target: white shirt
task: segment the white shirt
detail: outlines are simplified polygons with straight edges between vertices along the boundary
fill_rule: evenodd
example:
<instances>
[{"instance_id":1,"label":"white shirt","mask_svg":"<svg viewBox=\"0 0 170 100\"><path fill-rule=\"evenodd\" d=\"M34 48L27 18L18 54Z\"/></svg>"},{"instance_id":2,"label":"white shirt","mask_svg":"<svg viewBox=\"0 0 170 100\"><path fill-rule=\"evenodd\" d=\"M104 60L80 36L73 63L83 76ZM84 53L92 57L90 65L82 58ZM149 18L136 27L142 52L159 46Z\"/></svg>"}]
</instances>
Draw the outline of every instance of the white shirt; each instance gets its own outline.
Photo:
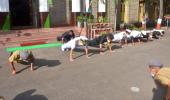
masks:
<instances>
[{"instance_id":1,"label":"white shirt","mask_svg":"<svg viewBox=\"0 0 170 100\"><path fill-rule=\"evenodd\" d=\"M130 34L130 36L134 37L135 38L142 37L142 35L140 31L132 30Z\"/></svg>"},{"instance_id":2,"label":"white shirt","mask_svg":"<svg viewBox=\"0 0 170 100\"><path fill-rule=\"evenodd\" d=\"M162 33L165 31L163 30L153 29L152 32L156 31Z\"/></svg>"},{"instance_id":3,"label":"white shirt","mask_svg":"<svg viewBox=\"0 0 170 100\"><path fill-rule=\"evenodd\" d=\"M124 38L126 36L126 32L122 32L114 34L114 39L111 41L119 41L123 39L123 36Z\"/></svg>"},{"instance_id":4,"label":"white shirt","mask_svg":"<svg viewBox=\"0 0 170 100\"><path fill-rule=\"evenodd\" d=\"M61 47L62 51L65 51L65 49L69 49L69 48L73 49L77 46L75 45L78 45L78 41L81 40L89 40L84 36L79 36L81 37L77 37L62 45Z\"/></svg>"},{"instance_id":5,"label":"white shirt","mask_svg":"<svg viewBox=\"0 0 170 100\"><path fill-rule=\"evenodd\" d=\"M147 31L143 30L140 32L144 35L147 35L147 33L151 33L151 31Z\"/></svg>"}]
</instances>

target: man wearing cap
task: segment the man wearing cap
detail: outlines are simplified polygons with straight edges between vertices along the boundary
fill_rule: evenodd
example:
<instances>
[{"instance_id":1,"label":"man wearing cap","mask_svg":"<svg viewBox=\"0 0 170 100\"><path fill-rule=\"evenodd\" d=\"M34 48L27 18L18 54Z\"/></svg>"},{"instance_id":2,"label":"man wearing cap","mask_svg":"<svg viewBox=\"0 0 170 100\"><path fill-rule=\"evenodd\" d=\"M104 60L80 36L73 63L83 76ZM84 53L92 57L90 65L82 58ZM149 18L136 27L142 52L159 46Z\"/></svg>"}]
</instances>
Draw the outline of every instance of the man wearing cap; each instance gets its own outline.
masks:
<instances>
[{"instance_id":1,"label":"man wearing cap","mask_svg":"<svg viewBox=\"0 0 170 100\"><path fill-rule=\"evenodd\" d=\"M170 68L166 67L163 67L163 63L162 65L159 61L153 61L151 62L150 62L149 66L149 70L151 75L154 79L155 80L161 83L161 85L166 86L167 86L166 100L170 100Z\"/></svg>"},{"instance_id":2,"label":"man wearing cap","mask_svg":"<svg viewBox=\"0 0 170 100\"><path fill-rule=\"evenodd\" d=\"M16 52L12 52L8 60L9 60L9 63L12 69L12 74L16 74L16 68L15 70L14 62L18 63L25 62L26 62L30 63L30 67L33 72L33 67L34 57L31 51L14 51Z\"/></svg>"}]
</instances>

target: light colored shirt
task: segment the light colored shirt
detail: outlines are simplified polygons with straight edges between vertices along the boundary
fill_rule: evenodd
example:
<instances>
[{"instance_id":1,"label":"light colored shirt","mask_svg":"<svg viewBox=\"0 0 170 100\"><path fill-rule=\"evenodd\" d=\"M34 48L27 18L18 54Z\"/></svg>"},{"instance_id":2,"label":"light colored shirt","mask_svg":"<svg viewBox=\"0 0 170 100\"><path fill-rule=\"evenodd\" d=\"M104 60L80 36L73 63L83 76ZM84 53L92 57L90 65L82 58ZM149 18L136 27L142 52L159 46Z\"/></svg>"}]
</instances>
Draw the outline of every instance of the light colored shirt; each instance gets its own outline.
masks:
<instances>
[{"instance_id":1,"label":"light colored shirt","mask_svg":"<svg viewBox=\"0 0 170 100\"><path fill-rule=\"evenodd\" d=\"M162 33L164 32L164 30L154 29L153 28L152 32L156 31Z\"/></svg>"},{"instance_id":2,"label":"light colored shirt","mask_svg":"<svg viewBox=\"0 0 170 100\"><path fill-rule=\"evenodd\" d=\"M62 51L65 51L65 49L71 49L69 48L73 49L77 46L75 45L79 45L79 40L88 40L87 37L83 36L79 36L81 37L77 37L62 45L61 48Z\"/></svg>"},{"instance_id":3,"label":"light colored shirt","mask_svg":"<svg viewBox=\"0 0 170 100\"><path fill-rule=\"evenodd\" d=\"M11 56L9 58L9 62L17 62L18 61L20 57L20 52L22 51L17 51L13 52Z\"/></svg>"},{"instance_id":4,"label":"light colored shirt","mask_svg":"<svg viewBox=\"0 0 170 100\"><path fill-rule=\"evenodd\" d=\"M168 84L170 81L170 68L166 67L162 67L164 68L161 68L155 76L154 79L159 81L162 85L168 85Z\"/></svg>"},{"instance_id":5,"label":"light colored shirt","mask_svg":"<svg viewBox=\"0 0 170 100\"><path fill-rule=\"evenodd\" d=\"M147 35L147 33L151 33L151 31L147 31L143 30L140 32L144 35Z\"/></svg>"},{"instance_id":6,"label":"light colored shirt","mask_svg":"<svg viewBox=\"0 0 170 100\"><path fill-rule=\"evenodd\" d=\"M126 38L126 32L122 32L114 34L114 37L112 41L119 41L123 39L125 36Z\"/></svg>"},{"instance_id":7,"label":"light colored shirt","mask_svg":"<svg viewBox=\"0 0 170 100\"><path fill-rule=\"evenodd\" d=\"M17 61L22 60L26 61L28 58L28 60L33 61L34 59L34 57L31 51L27 50L25 50L26 53L27 51L28 55L26 58L26 59L22 59L22 55L21 57L22 54L20 54L24 52L24 51L16 50L18 51L14 51L11 56L10 56L8 60L10 61L8 62L19 62Z\"/></svg>"},{"instance_id":8,"label":"light colored shirt","mask_svg":"<svg viewBox=\"0 0 170 100\"><path fill-rule=\"evenodd\" d=\"M142 35L140 31L132 30L130 34L130 36L134 37L135 38L142 37Z\"/></svg>"}]
</instances>

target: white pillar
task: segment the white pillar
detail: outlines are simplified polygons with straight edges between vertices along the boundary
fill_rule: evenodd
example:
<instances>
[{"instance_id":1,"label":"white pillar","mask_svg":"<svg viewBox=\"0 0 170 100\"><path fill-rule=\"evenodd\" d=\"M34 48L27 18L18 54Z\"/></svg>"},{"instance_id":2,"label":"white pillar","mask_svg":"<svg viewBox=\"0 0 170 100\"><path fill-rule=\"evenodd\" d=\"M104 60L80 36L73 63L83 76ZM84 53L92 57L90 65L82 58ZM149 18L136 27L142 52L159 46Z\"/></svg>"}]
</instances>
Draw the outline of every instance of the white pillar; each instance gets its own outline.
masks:
<instances>
[{"instance_id":1,"label":"white pillar","mask_svg":"<svg viewBox=\"0 0 170 100\"><path fill-rule=\"evenodd\" d=\"M72 12L80 12L81 10L80 4L80 0L72 0Z\"/></svg>"}]
</instances>

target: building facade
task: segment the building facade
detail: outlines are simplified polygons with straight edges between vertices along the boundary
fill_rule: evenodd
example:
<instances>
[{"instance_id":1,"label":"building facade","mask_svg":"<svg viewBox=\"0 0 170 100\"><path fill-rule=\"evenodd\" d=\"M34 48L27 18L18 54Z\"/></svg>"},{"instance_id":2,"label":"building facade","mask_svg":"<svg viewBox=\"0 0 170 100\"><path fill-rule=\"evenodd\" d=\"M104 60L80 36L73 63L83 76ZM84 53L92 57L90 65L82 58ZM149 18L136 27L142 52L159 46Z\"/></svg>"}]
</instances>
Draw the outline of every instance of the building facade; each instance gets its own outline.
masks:
<instances>
[{"instance_id":1,"label":"building facade","mask_svg":"<svg viewBox=\"0 0 170 100\"><path fill-rule=\"evenodd\" d=\"M127 23L132 23L140 21L144 21L143 20L146 14L146 10L147 10L149 18L154 19L156 19L159 13L159 5L157 2L153 2L149 9L146 9L146 1L144 0L79 0L81 8L80 12L74 12L72 11L73 7L72 6L72 2L75 0L1 0L0 7L0 30L20 29L21 28L40 28L38 27L47 28L53 27L68 26L72 26L76 25L76 20L78 16L79 16L82 12L84 16L89 16L89 14L92 14L96 22L98 21L97 19L101 16L106 16L109 22L114 24ZM166 14L170 14L170 5L169 7L170 1L168 0L164 0L164 13ZM82 7L86 6L87 2L85 1L89 1L88 2L91 7L91 11L89 12L84 11ZM98 11L100 10L100 6L99 2L103 2L105 8L104 11Z\"/></svg>"}]
</instances>

